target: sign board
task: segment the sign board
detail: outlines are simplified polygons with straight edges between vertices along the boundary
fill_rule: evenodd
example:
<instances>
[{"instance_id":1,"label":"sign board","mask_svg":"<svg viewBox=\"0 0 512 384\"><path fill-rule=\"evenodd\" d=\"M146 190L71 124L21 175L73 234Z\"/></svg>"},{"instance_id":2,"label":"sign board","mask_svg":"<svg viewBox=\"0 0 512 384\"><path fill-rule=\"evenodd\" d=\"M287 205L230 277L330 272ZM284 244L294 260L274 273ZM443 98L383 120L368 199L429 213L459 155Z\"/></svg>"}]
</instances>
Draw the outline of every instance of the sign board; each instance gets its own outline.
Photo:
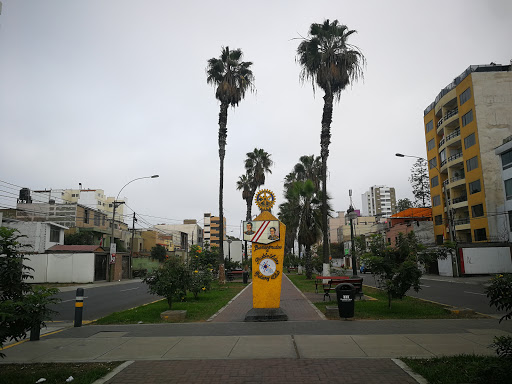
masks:
<instances>
[{"instance_id":1,"label":"sign board","mask_svg":"<svg viewBox=\"0 0 512 384\"><path fill-rule=\"evenodd\" d=\"M243 236L243 240L248 241L255 243L262 244L269 244L276 241L280 240L280 228L278 220L255 220L251 221L244 221L243 224L244 231Z\"/></svg>"}]
</instances>

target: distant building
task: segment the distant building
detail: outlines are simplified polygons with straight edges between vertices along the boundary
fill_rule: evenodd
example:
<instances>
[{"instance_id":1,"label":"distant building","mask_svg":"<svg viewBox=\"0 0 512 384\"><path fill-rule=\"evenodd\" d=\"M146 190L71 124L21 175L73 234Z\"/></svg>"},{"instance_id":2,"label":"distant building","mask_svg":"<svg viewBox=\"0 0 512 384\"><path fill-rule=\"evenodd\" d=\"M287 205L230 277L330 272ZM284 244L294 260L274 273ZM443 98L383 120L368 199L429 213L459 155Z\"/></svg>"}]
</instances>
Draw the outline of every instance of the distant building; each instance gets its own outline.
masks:
<instances>
[{"instance_id":1,"label":"distant building","mask_svg":"<svg viewBox=\"0 0 512 384\"><path fill-rule=\"evenodd\" d=\"M388 245L395 247L398 239L399 233L407 234L410 232L414 232L419 241L423 244L427 245L431 245L435 244L432 217L432 208L410 208L392 215L389 221L389 226L385 234L386 241Z\"/></svg>"},{"instance_id":2,"label":"distant building","mask_svg":"<svg viewBox=\"0 0 512 384\"><path fill-rule=\"evenodd\" d=\"M499 165L501 165L501 171L503 186L502 200L497 203L497 213L498 227L504 228L504 232L508 232L508 241L512 243L512 136L510 136L503 140L503 144L496 148L495 152L499 157Z\"/></svg>"},{"instance_id":3,"label":"distant building","mask_svg":"<svg viewBox=\"0 0 512 384\"><path fill-rule=\"evenodd\" d=\"M396 195L394 187L380 186L376 185L371 187L368 191L362 194L362 210L363 216L372 216L389 217L396 212Z\"/></svg>"},{"instance_id":4,"label":"distant building","mask_svg":"<svg viewBox=\"0 0 512 384\"><path fill-rule=\"evenodd\" d=\"M494 150L512 133L512 76L511 65L491 65L474 65L469 67L442 90L424 112L424 125L436 241L440 244L446 239L464 243L496 241L500 242L507 241L511 234L503 226L503 215L496 213L503 209L503 191L507 184L503 182L501 175L503 168ZM506 148L500 154L508 152Z\"/></svg>"},{"instance_id":5,"label":"distant building","mask_svg":"<svg viewBox=\"0 0 512 384\"><path fill-rule=\"evenodd\" d=\"M220 217L213 216L209 213L204 213L204 243L208 242L211 246L220 247ZM226 231L226 219L224 216L223 221L223 240L227 240Z\"/></svg>"},{"instance_id":6,"label":"distant building","mask_svg":"<svg viewBox=\"0 0 512 384\"><path fill-rule=\"evenodd\" d=\"M189 245L198 245L202 247L204 238L203 229L197 223L196 219L187 219L183 221L183 224L159 224L152 226L155 228L165 232L172 231L186 232L188 236Z\"/></svg>"}]
</instances>

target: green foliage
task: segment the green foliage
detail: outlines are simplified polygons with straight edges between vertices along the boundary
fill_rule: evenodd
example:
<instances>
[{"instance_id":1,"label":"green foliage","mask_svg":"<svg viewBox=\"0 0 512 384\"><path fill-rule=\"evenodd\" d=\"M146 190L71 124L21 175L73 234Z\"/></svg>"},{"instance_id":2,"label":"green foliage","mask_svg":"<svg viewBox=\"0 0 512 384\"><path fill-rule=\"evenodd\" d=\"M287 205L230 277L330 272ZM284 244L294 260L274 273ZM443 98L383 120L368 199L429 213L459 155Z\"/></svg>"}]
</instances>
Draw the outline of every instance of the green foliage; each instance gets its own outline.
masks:
<instances>
[{"instance_id":1,"label":"green foliage","mask_svg":"<svg viewBox=\"0 0 512 384\"><path fill-rule=\"evenodd\" d=\"M288 267L298 267L300 261L297 256L293 255L295 254L288 253L284 255L284 259L283 264L285 268Z\"/></svg>"},{"instance_id":2,"label":"green foliage","mask_svg":"<svg viewBox=\"0 0 512 384\"><path fill-rule=\"evenodd\" d=\"M77 232L73 234L65 235L64 240L64 244L67 245L93 245L94 243L94 237L92 233L93 232L86 231L82 231L84 232Z\"/></svg>"},{"instance_id":3,"label":"green foliage","mask_svg":"<svg viewBox=\"0 0 512 384\"><path fill-rule=\"evenodd\" d=\"M512 274L501 274L496 276L491 280L491 284L486 290L486 294L490 301L490 306L495 306L498 310L502 310L506 311L506 314L500 318L500 322L506 319L512 318Z\"/></svg>"},{"instance_id":4,"label":"green foliage","mask_svg":"<svg viewBox=\"0 0 512 384\"><path fill-rule=\"evenodd\" d=\"M428 172L427 167L427 162L424 158L419 158L414 164L411 169L411 175L409 179L413 190L413 194L415 198L415 203L414 201L416 207L430 207L430 184ZM441 183L441 180L438 182Z\"/></svg>"},{"instance_id":5,"label":"green foliage","mask_svg":"<svg viewBox=\"0 0 512 384\"><path fill-rule=\"evenodd\" d=\"M167 256L167 252L165 247L159 244L156 245L156 246L151 249L151 257L153 260L157 260L161 262L163 262L166 260Z\"/></svg>"},{"instance_id":6,"label":"green foliage","mask_svg":"<svg viewBox=\"0 0 512 384\"><path fill-rule=\"evenodd\" d=\"M400 212L413 207L413 204L410 199L406 198L402 199L399 199L397 202L397 211Z\"/></svg>"},{"instance_id":7,"label":"green foliage","mask_svg":"<svg viewBox=\"0 0 512 384\"><path fill-rule=\"evenodd\" d=\"M330 253L332 258L342 258L345 256L344 253L344 244L342 243L331 243L330 246Z\"/></svg>"},{"instance_id":8,"label":"green foliage","mask_svg":"<svg viewBox=\"0 0 512 384\"><path fill-rule=\"evenodd\" d=\"M178 257L173 256L168 258L160 269L154 271L146 276L142 281L148 285L148 290L151 294L155 294L166 298L169 308L171 310L173 301L178 301L186 297L186 292L190 282L190 275L185 265L181 263Z\"/></svg>"},{"instance_id":9,"label":"green foliage","mask_svg":"<svg viewBox=\"0 0 512 384\"><path fill-rule=\"evenodd\" d=\"M510 336L496 336L492 345L490 346L494 347L498 356L504 358L508 358L512 360L512 337Z\"/></svg>"},{"instance_id":10,"label":"green foliage","mask_svg":"<svg viewBox=\"0 0 512 384\"><path fill-rule=\"evenodd\" d=\"M419 255L422 247L413 232L411 232L405 236L400 232L396 248L387 247L382 236L378 235L373 235L370 245L370 252L363 256L363 260L376 277L380 288L384 289L388 295L388 307L391 308L391 303L392 299L402 299L411 287L417 292L420 288L420 278L422 274L418 266Z\"/></svg>"},{"instance_id":11,"label":"green foliage","mask_svg":"<svg viewBox=\"0 0 512 384\"><path fill-rule=\"evenodd\" d=\"M217 256L209 251L200 247L197 245L192 245L190 251L190 260L189 264L190 272L190 282L189 289L197 300L197 295L202 291L206 291L211 289L211 284L213 280L213 271L211 263L215 262Z\"/></svg>"},{"instance_id":12,"label":"green foliage","mask_svg":"<svg viewBox=\"0 0 512 384\"><path fill-rule=\"evenodd\" d=\"M17 340L26 337L26 332L35 327L45 326L45 321L50 319L55 312L47 307L52 304L57 303L59 299L51 297L59 291L54 288L33 287L25 281L33 277L26 273L34 269L24 265L25 256L20 251L21 244L18 240L23 236L19 235L15 229L0 227L0 275L0 349L4 342L12 339ZM5 357L1 352L0 357Z\"/></svg>"}]
</instances>

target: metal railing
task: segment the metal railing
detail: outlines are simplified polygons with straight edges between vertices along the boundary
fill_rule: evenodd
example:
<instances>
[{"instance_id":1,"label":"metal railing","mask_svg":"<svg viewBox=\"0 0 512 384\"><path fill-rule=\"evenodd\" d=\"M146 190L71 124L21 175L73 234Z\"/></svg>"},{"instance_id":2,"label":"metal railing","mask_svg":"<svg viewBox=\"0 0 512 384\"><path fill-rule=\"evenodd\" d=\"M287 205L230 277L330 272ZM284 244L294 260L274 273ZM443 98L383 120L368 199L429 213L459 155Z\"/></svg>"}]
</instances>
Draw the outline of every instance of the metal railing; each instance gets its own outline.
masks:
<instances>
[{"instance_id":1,"label":"metal railing","mask_svg":"<svg viewBox=\"0 0 512 384\"><path fill-rule=\"evenodd\" d=\"M451 182L455 182L456 181L465 179L465 175L464 174L460 176L455 176L450 179Z\"/></svg>"},{"instance_id":2,"label":"metal railing","mask_svg":"<svg viewBox=\"0 0 512 384\"><path fill-rule=\"evenodd\" d=\"M454 204L467 201L467 195L463 195L465 196L459 196L461 197L454 198L451 200L452 204Z\"/></svg>"},{"instance_id":3,"label":"metal railing","mask_svg":"<svg viewBox=\"0 0 512 384\"><path fill-rule=\"evenodd\" d=\"M462 225L469 224L470 222L470 218L463 218L459 219L455 219L454 221L454 225Z\"/></svg>"},{"instance_id":4,"label":"metal railing","mask_svg":"<svg viewBox=\"0 0 512 384\"><path fill-rule=\"evenodd\" d=\"M461 157L462 157L462 152L459 152L459 153L449 156L447 160L449 162Z\"/></svg>"},{"instance_id":5,"label":"metal railing","mask_svg":"<svg viewBox=\"0 0 512 384\"><path fill-rule=\"evenodd\" d=\"M446 136L446 141L448 141L453 138L459 136L460 136L460 129L457 129L457 130L453 132Z\"/></svg>"},{"instance_id":6,"label":"metal railing","mask_svg":"<svg viewBox=\"0 0 512 384\"><path fill-rule=\"evenodd\" d=\"M439 149L445 142L445 138L444 138L440 140L438 147Z\"/></svg>"}]
</instances>

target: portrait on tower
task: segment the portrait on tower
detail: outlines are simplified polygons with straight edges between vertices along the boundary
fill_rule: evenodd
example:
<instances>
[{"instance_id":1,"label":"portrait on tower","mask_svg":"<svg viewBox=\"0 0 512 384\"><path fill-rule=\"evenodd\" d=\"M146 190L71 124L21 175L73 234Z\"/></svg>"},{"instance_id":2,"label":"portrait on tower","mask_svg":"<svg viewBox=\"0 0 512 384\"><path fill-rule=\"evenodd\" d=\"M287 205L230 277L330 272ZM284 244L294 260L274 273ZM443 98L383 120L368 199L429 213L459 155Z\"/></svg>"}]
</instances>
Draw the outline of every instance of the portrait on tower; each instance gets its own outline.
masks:
<instances>
[{"instance_id":1,"label":"portrait on tower","mask_svg":"<svg viewBox=\"0 0 512 384\"><path fill-rule=\"evenodd\" d=\"M252 221L244 221L243 224L244 231L243 232L243 240L261 244L267 244L271 243L280 239L279 227L279 220L267 220L263 221L259 220L254 220Z\"/></svg>"}]
</instances>

